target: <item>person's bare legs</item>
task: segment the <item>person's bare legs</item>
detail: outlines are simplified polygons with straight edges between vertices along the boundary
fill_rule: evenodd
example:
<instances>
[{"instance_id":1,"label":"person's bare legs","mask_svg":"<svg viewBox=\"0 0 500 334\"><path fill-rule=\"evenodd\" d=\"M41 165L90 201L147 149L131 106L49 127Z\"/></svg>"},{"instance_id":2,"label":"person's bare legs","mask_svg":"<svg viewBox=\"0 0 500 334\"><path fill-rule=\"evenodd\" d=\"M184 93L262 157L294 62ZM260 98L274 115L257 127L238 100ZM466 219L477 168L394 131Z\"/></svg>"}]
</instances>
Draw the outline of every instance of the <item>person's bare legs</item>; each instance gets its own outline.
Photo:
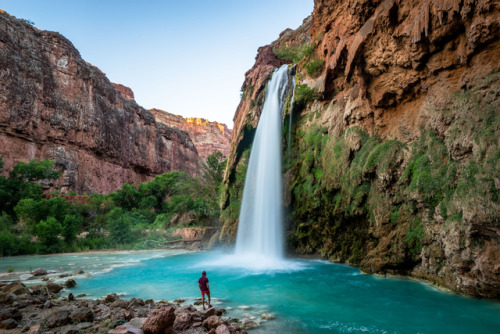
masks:
<instances>
[{"instance_id":1,"label":"person's bare legs","mask_svg":"<svg viewBox=\"0 0 500 334\"><path fill-rule=\"evenodd\" d=\"M205 310L205 305L204 307L205 299L205 295L206 294L202 293L202 302L203 310ZM210 304L210 298L209 300L209 306Z\"/></svg>"},{"instance_id":2,"label":"person's bare legs","mask_svg":"<svg viewBox=\"0 0 500 334\"><path fill-rule=\"evenodd\" d=\"M208 296L208 308L211 308L212 307L211 302L211 298L209 293Z\"/></svg>"}]
</instances>

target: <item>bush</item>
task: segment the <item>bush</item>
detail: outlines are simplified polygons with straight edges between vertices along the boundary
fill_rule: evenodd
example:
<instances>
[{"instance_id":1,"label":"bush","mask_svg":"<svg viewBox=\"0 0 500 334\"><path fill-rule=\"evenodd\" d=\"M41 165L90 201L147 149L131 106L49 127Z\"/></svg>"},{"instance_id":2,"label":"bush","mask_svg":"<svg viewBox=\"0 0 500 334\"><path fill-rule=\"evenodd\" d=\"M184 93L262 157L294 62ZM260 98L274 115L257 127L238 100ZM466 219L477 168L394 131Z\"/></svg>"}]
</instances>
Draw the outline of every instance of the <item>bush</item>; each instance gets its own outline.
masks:
<instances>
[{"instance_id":1,"label":"bush","mask_svg":"<svg viewBox=\"0 0 500 334\"><path fill-rule=\"evenodd\" d=\"M126 244L130 243L134 240L134 236L131 229L131 220L129 215L121 208L116 208L107 214L109 237L112 242L116 244Z\"/></svg>"},{"instance_id":2,"label":"bush","mask_svg":"<svg viewBox=\"0 0 500 334\"><path fill-rule=\"evenodd\" d=\"M46 220L42 220L36 225L35 232L39 238L41 243L44 247L44 251L52 252L56 252L60 250L60 241L58 237L63 230L62 226L56 219L52 217L48 217Z\"/></svg>"},{"instance_id":3,"label":"bush","mask_svg":"<svg viewBox=\"0 0 500 334\"><path fill-rule=\"evenodd\" d=\"M319 94L314 89L310 88L305 84L303 84L295 87L294 102L294 110L295 110L299 111L303 109L311 102L315 99L319 98Z\"/></svg>"},{"instance_id":4,"label":"bush","mask_svg":"<svg viewBox=\"0 0 500 334\"><path fill-rule=\"evenodd\" d=\"M317 57L314 58L305 64L307 65L303 66L305 67L306 71L310 77L314 77L318 76L321 72L323 68L324 63L324 59Z\"/></svg>"},{"instance_id":5,"label":"bush","mask_svg":"<svg viewBox=\"0 0 500 334\"><path fill-rule=\"evenodd\" d=\"M308 44L288 46L283 44L277 49L273 49L273 53L274 52L278 58L291 61L296 64L297 63L304 58L309 58L314 51L315 46L312 42Z\"/></svg>"}]
</instances>

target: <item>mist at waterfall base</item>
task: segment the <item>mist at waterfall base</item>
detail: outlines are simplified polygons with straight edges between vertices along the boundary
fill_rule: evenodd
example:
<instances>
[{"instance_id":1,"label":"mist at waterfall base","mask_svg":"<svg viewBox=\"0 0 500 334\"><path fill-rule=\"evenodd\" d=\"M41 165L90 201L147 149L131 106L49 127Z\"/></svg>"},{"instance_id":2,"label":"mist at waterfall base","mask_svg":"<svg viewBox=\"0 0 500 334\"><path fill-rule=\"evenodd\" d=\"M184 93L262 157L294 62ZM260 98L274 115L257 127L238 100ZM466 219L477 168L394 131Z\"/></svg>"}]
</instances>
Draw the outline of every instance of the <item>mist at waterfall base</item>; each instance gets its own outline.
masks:
<instances>
[{"instance_id":1,"label":"mist at waterfall base","mask_svg":"<svg viewBox=\"0 0 500 334\"><path fill-rule=\"evenodd\" d=\"M75 288L62 290L62 296L72 293L76 296L82 293L88 294L85 298L95 299L110 293L118 293L123 299L138 298L155 300L185 298L184 305L193 304L196 298L200 296L197 282L202 270L207 270L214 306L227 309L227 318L254 317L261 325L248 333L437 333L500 333L500 303L491 301L467 298L441 292L423 283L405 279L383 278L362 274L357 268L316 260L295 260L303 270L278 270L271 272L262 272L215 264L225 255L215 251L208 252L162 251L143 251L10 257L0 259L0 273L5 273L10 266L17 271L26 271L40 267L50 270L57 270L60 266L65 271L73 271L81 267L86 273L73 277L79 286ZM261 319L261 313L272 313L277 319L266 321ZM57 283L64 283L67 277L59 278L57 273L50 277ZM46 284L39 280L22 281L27 285Z\"/></svg>"}]
</instances>

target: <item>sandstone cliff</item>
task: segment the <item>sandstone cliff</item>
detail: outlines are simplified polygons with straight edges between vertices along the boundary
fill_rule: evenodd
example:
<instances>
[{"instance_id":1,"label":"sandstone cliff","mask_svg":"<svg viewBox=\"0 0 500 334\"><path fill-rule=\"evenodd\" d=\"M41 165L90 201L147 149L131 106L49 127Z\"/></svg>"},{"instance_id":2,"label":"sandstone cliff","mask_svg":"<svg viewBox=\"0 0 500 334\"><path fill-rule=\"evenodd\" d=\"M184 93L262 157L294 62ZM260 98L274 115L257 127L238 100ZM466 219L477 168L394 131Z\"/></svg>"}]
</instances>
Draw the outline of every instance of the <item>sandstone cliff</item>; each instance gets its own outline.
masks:
<instances>
[{"instance_id":1,"label":"sandstone cliff","mask_svg":"<svg viewBox=\"0 0 500 334\"><path fill-rule=\"evenodd\" d=\"M201 161L204 161L211 154L217 150L227 157L229 153L229 146L231 134L231 130L224 124L213 121L212 122L202 118L196 118L192 117L188 118L183 118L182 116L169 113L165 111L157 109L150 109L157 122L186 131L190 136L198 152Z\"/></svg>"},{"instance_id":2,"label":"sandstone cliff","mask_svg":"<svg viewBox=\"0 0 500 334\"><path fill-rule=\"evenodd\" d=\"M54 187L63 191L76 191L80 193L106 193L116 190L124 183L138 183L149 179L155 175L174 170L186 171L192 174L197 170L198 156L195 146L186 132L156 122L151 112L137 105L123 89L120 93L99 69L85 62L69 40L55 32L41 31L5 13L0 13L0 155L5 163L4 170L8 171L19 161L47 158L53 160L63 172L61 179Z\"/></svg>"},{"instance_id":3,"label":"sandstone cliff","mask_svg":"<svg viewBox=\"0 0 500 334\"><path fill-rule=\"evenodd\" d=\"M234 240L248 154L263 103L265 85L273 68L285 63L282 50L295 55L299 44L313 47L312 53L294 60L297 65L295 101L292 116L291 156L285 162L285 203L288 207L287 235L289 248L299 253L315 253L330 259L359 266L366 272L408 275L427 280L461 293L500 299L500 205L498 193L500 188L499 161L500 111L500 17L498 2L486 0L346 1L315 0L313 15L296 31L287 31L270 45L259 49L255 66L248 72L242 89L245 93L236 113L228 166L225 177L225 196L222 204L224 225L220 238L230 241ZM284 121L284 153L288 140L288 121Z\"/></svg>"}]
</instances>

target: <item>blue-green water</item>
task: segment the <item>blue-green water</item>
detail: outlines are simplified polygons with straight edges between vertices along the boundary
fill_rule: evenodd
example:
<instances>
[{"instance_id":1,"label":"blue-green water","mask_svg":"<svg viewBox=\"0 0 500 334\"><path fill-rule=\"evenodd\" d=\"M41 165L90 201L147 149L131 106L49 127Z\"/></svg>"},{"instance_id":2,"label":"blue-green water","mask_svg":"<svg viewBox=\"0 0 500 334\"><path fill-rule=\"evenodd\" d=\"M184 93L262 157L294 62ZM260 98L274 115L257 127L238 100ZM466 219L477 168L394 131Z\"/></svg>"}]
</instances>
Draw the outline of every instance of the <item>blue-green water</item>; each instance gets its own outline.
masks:
<instances>
[{"instance_id":1,"label":"blue-green water","mask_svg":"<svg viewBox=\"0 0 500 334\"><path fill-rule=\"evenodd\" d=\"M247 267L244 262L236 266L226 264L226 255L216 252L205 252L195 253L154 251L150 252L134 252L6 258L0 260L0 273L10 266L18 270L40 267L56 269L62 266L65 270L77 268L93 273L93 277L76 279L78 287L72 290L73 294L85 293L96 298L111 292L122 293L125 298L135 297L172 300L181 297L191 304L199 295L197 283L201 270L207 270L212 296L218 298L213 303L229 310L228 317L255 317L262 325L253 333L462 333L500 333L500 303L463 297L441 292L425 284L409 280L377 277L361 274L359 270L348 266L313 260L291 260L280 270L274 271L242 269ZM275 320L265 321L259 318L262 313L271 313L277 316Z\"/></svg>"}]
</instances>

